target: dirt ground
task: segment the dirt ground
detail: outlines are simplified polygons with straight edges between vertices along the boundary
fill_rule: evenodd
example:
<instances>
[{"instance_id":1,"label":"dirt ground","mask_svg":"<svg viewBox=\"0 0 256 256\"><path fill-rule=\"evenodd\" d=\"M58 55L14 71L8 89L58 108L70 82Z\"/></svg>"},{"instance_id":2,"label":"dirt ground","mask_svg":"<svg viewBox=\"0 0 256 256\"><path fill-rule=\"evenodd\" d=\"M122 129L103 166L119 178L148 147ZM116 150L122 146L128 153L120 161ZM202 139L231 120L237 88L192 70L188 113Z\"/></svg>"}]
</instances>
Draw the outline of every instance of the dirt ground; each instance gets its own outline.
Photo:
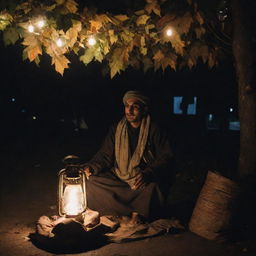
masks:
<instances>
[{"instance_id":1,"label":"dirt ground","mask_svg":"<svg viewBox=\"0 0 256 256\"><path fill-rule=\"evenodd\" d=\"M87 255L126 256L130 255L135 256L139 255L148 256L152 255L198 256L203 255L215 256L230 255L232 256L241 255L256 256L256 251L255 240L251 239L242 241L230 242L222 242L210 241L195 234L191 233L187 228L185 232L178 234L165 234L152 238L148 238L143 240L123 243L120 244L103 242L94 247L89 245L93 242L89 240L84 241L85 246L83 251L76 252L74 248L67 252L57 252L51 249L33 244L28 238L29 234L34 233L36 220L42 215L50 216L56 214L57 174L62 167L61 159L68 154L85 154L89 155L95 150L95 142L83 141L83 137L77 135L71 138L61 138L39 139L35 138L28 140L25 138L18 138L9 143L2 146L2 151L0 191L0 256L42 256L59 254L60 255ZM171 191L170 200L170 204L180 202L179 206L184 202L183 206L178 210L173 207L173 213L187 226L191 212L193 203L190 204L185 202L193 201L197 197L206 174L201 171L205 166L187 161L186 164L187 168L194 171L189 173L183 170L177 175L177 180Z\"/></svg>"}]
</instances>

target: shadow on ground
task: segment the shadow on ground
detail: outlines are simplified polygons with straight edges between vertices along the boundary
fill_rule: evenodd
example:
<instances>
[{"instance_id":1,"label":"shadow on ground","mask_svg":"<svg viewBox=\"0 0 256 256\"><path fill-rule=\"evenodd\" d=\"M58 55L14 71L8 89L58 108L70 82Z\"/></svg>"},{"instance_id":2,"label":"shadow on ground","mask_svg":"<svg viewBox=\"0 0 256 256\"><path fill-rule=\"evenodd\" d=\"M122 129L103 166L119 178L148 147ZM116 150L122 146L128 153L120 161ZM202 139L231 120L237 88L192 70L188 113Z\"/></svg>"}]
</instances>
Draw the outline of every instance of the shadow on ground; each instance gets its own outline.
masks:
<instances>
[{"instance_id":1,"label":"shadow on ground","mask_svg":"<svg viewBox=\"0 0 256 256\"><path fill-rule=\"evenodd\" d=\"M75 222L70 223L66 224L59 223L53 230L54 237L49 237L43 236L37 233L31 233L29 236L31 242L38 248L51 253L59 254L63 254L80 253L89 251L97 249L109 243L107 237L103 235L111 230L107 226L100 225L93 229L89 231L85 232L81 225Z\"/></svg>"}]
</instances>

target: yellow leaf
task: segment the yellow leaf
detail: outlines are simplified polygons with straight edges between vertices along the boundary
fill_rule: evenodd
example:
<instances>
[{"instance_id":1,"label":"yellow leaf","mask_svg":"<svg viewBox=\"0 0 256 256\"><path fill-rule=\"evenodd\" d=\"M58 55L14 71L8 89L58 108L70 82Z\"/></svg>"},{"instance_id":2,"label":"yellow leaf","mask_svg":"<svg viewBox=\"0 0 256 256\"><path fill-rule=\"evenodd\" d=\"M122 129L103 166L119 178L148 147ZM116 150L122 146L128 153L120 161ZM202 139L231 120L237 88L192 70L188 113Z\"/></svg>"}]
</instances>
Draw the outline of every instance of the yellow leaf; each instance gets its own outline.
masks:
<instances>
[{"instance_id":1,"label":"yellow leaf","mask_svg":"<svg viewBox=\"0 0 256 256\"><path fill-rule=\"evenodd\" d=\"M10 25L13 20L13 17L6 11L1 11L0 14L0 30L4 30L8 25Z\"/></svg>"},{"instance_id":2,"label":"yellow leaf","mask_svg":"<svg viewBox=\"0 0 256 256\"><path fill-rule=\"evenodd\" d=\"M190 58L189 57L187 64L190 69L191 69L194 67L192 66L196 66L195 65L194 61Z\"/></svg>"},{"instance_id":3,"label":"yellow leaf","mask_svg":"<svg viewBox=\"0 0 256 256\"><path fill-rule=\"evenodd\" d=\"M21 43L26 46L27 46L24 50L27 54L27 56L31 62L35 60L38 56L40 54L42 54L42 49L40 43L36 37L35 35L31 34L25 37L23 42Z\"/></svg>"},{"instance_id":4,"label":"yellow leaf","mask_svg":"<svg viewBox=\"0 0 256 256\"><path fill-rule=\"evenodd\" d=\"M171 42L173 48L175 49L176 53L181 55L182 57L184 53L185 42L181 40L181 38L177 35L175 36L174 36L172 41Z\"/></svg>"},{"instance_id":5,"label":"yellow leaf","mask_svg":"<svg viewBox=\"0 0 256 256\"><path fill-rule=\"evenodd\" d=\"M134 13L138 16L145 14L145 11L143 10L139 10Z\"/></svg>"},{"instance_id":6,"label":"yellow leaf","mask_svg":"<svg viewBox=\"0 0 256 256\"><path fill-rule=\"evenodd\" d=\"M145 56L146 54L147 56L147 48L145 47L141 47L140 50L141 54Z\"/></svg>"},{"instance_id":7,"label":"yellow leaf","mask_svg":"<svg viewBox=\"0 0 256 256\"><path fill-rule=\"evenodd\" d=\"M141 36L137 34L136 34L133 39L133 45L139 47L141 47Z\"/></svg>"},{"instance_id":8,"label":"yellow leaf","mask_svg":"<svg viewBox=\"0 0 256 256\"><path fill-rule=\"evenodd\" d=\"M114 34L114 30L109 30L108 32L111 45L112 45L116 42L118 41L118 36Z\"/></svg>"},{"instance_id":9,"label":"yellow leaf","mask_svg":"<svg viewBox=\"0 0 256 256\"><path fill-rule=\"evenodd\" d=\"M63 75L64 71L64 69L68 68L68 64L71 62L63 55L55 55L53 56L52 57L52 65L55 65L55 70L62 75Z\"/></svg>"},{"instance_id":10,"label":"yellow leaf","mask_svg":"<svg viewBox=\"0 0 256 256\"><path fill-rule=\"evenodd\" d=\"M169 23L174 21L176 17L174 14L166 14L157 21L156 24L157 29L159 30L163 29L163 27L167 26Z\"/></svg>"},{"instance_id":11,"label":"yellow leaf","mask_svg":"<svg viewBox=\"0 0 256 256\"><path fill-rule=\"evenodd\" d=\"M129 48L127 47L121 47L123 48L118 48L114 49L114 50L109 63L110 69L110 73L111 79L118 73L119 73L126 68L124 67L128 64L129 58Z\"/></svg>"},{"instance_id":12,"label":"yellow leaf","mask_svg":"<svg viewBox=\"0 0 256 256\"><path fill-rule=\"evenodd\" d=\"M129 19L127 15L116 15L113 17L119 20L119 21L123 22Z\"/></svg>"},{"instance_id":13,"label":"yellow leaf","mask_svg":"<svg viewBox=\"0 0 256 256\"><path fill-rule=\"evenodd\" d=\"M146 45L145 41L145 37L143 36L142 35L140 39L141 47L144 47Z\"/></svg>"},{"instance_id":14,"label":"yellow leaf","mask_svg":"<svg viewBox=\"0 0 256 256\"><path fill-rule=\"evenodd\" d=\"M188 12L186 12L183 16L176 18L172 23L172 24L180 34L186 34L188 33L193 22L193 19L190 13Z\"/></svg>"},{"instance_id":15,"label":"yellow leaf","mask_svg":"<svg viewBox=\"0 0 256 256\"><path fill-rule=\"evenodd\" d=\"M100 22L103 23L109 23L109 22L113 23L113 20L106 14L102 14L100 15L96 15L96 18L95 19Z\"/></svg>"},{"instance_id":16,"label":"yellow leaf","mask_svg":"<svg viewBox=\"0 0 256 256\"><path fill-rule=\"evenodd\" d=\"M74 24L71 28L67 30L66 35L68 43L68 45L69 47L73 47L77 40L78 34L81 30L82 26L81 27L81 22L77 22L79 23Z\"/></svg>"},{"instance_id":17,"label":"yellow leaf","mask_svg":"<svg viewBox=\"0 0 256 256\"><path fill-rule=\"evenodd\" d=\"M154 54L153 58L154 62L155 70L159 69L159 68L161 65L161 63L164 57L164 55L161 50L159 50Z\"/></svg>"},{"instance_id":18,"label":"yellow leaf","mask_svg":"<svg viewBox=\"0 0 256 256\"><path fill-rule=\"evenodd\" d=\"M190 58L195 62L197 62L198 57L201 57L204 63L206 63L208 59L209 55L209 53L208 46L203 44L199 42L195 42L192 46L189 53L190 54Z\"/></svg>"},{"instance_id":19,"label":"yellow leaf","mask_svg":"<svg viewBox=\"0 0 256 256\"><path fill-rule=\"evenodd\" d=\"M77 6L78 4L74 1L76 0L66 0L64 5L69 12L72 13L76 13L78 9Z\"/></svg>"},{"instance_id":20,"label":"yellow leaf","mask_svg":"<svg viewBox=\"0 0 256 256\"><path fill-rule=\"evenodd\" d=\"M108 41L109 40L104 40L101 44L102 50L103 48L103 53L105 56L108 52L109 54L110 47Z\"/></svg>"},{"instance_id":21,"label":"yellow leaf","mask_svg":"<svg viewBox=\"0 0 256 256\"><path fill-rule=\"evenodd\" d=\"M32 45L34 46L29 46L24 49L24 51L28 52L27 53L27 56L30 61L31 62L35 60L38 56L39 55L43 54L42 53L42 50L40 46L38 45Z\"/></svg>"},{"instance_id":22,"label":"yellow leaf","mask_svg":"<svg viewBox=\"0 0 256 256\"><path fill-rule=\"evenodd\" d=\"M162 60L162 67L163 71L167 68L165 67L171 66L169 67L173 69L176 70L177 58L178 57L174 54L170 54Z\"/></svg>"},{"instance_id":23,"label":"yellow leaf","mask_svg":"<svg viewBox=\"0 0 256 256\"><path fill-rule=\"evenodd\" d=\"M66 0L55 0L58 5L62 5L65 1Z\"/></svg>"},{"instance_id":24,"label":"yellow leaf","mask_svg":"<svg viewBox=\"0 0 256 256\"><path fill-rule=\"evenodd\" d=\"M151 16L146 15L142 15L138 17L136 21L136 23L138 26L141 25L145 25L150 17Z\"/></svg>"},{"instance_id":25,"label":"yellow leaf","mask_svg":"<svg viewBox=\"0 0 256 256\"><path fill-rule=\"evenodd\" d=\"M80 59L86 66L88 64L93 60L94 56L94 48L92 47L88 48L87 48L84 53L85 54L81 56Z\"/></svg>"},{"instance_id":26,"label":"yellow leaf","mask_svg":"<svg viewBox=\"0 0 256 256\"><path fill-rule=\"evenodd\" d=\"M214 66L215 66L216 62L216 61L212 53L210 51L208 58L208 67L211 68Z\"/></svg>"},{"instance_id":27,"label":"yellow leaf","mask_svg":"<svg viewBox=\"0 0 256 256\"><path fill-rule=\"evenodd\" d=\"M16 11L19 10L23 10L25 14L29 13L32 9L31 4L29 2L25 2L23 3L22 3L16 7Z\"/></svg>"},{"instance_id":28,"label":"yellow leaf","mask_svg":"<svg viewBox=\"0 0 256 256\"><path fill-rule=\"evenodd\" d=\"M181 40L180 36L175 30L173 34L171 37L165 37L164 36L163 41L168 42L170 42L173 48L175 49L176 53L182 56L183 56L184 52L185 42Z\"/></svg>"},{"instance_id":29,"label":"yellow leaf","mask_svg":"<svg viewBox=\"0 0 256 256\"><path fill-rule=\"evenodd\" d=\"M56 4L52 4L54 5L46 6L42 7L47 11L49 11L49 12L56 8Z\"/></svg>"},{"instance_id":30,"label":"yellow leaf","mask_svg":"<svg viewBox=\"0 0 256 256\"><path fill-rule=\"evenodd\" d=\"M140 49L141 54L145 56L147 53L147 48L144 46L146 45L145 41L145 37L141 36L140 43L141 46Z\"/></svg>"},{"instance_id":31,"label":"yellow leaf","mask_svg":"<svg viewBox=\"0 0 256 256\"><path fill-rule=\"evenodd\" d=\"M158 2L156 1L149 3L145 6L145 10L150 14L152 12L154 12L156 15L161 16L160 10L160 6L156 3Z\"/></svg>"},{"instance_id":32,"label":"yellow leaf","mask_svg":"<svg viewBox=\"0 0 256 256\"><path fill-rule=\"evenodd\" d=\"M101 21L91 20L89 21L91 26L90 29L92 32L97 32L102 26L102 22Z\"/></svg>"},{"instance_id":33,"label":"yellow leaf","mask_svg":"<svg viewBox=\"0 0 256 256\"><path fill-rule=\"evenodd\" d=\"M150 25L146 25L145 28L146 34L149 34L150 29L156 28L155 27L155 25L153 24L148 24Z\"/></svg>"},{"instance_id":34,"label":"yellow leaf","mask_svg":"<svg viewBox=\"0 0 256 256\"><path fill-rule=\"evenodd\" d=\"M120 34L121 39L125 42L128 43L133 40L133 39L135 35L135 34L130 31L127 29L123 29L123 30Z\"/></svg>"}]
</instances>

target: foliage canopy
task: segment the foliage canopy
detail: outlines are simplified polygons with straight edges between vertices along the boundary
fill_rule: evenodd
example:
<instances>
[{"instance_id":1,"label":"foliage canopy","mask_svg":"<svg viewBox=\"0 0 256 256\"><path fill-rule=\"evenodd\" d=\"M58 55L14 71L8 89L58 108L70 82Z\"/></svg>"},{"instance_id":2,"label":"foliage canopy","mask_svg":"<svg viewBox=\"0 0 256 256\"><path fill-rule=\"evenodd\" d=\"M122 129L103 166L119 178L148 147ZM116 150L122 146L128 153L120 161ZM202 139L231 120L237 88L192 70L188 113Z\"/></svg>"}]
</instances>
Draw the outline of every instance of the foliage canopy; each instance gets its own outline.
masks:
<instances>
[{"instance_id":1,"label":"foliage canopy","mask_svg":"<svg viewBox=\"0 0 256 256\"><path fill-rule=\"evenodd\" d=\"M211 41L206 28L206 22L196 3L191 0L187 0L183 2L182 8L179 12L174 8L165 8L169 3L169 6L182 3L182 1L156 0L146 0L144 8L127 14L114 15L109 13L98 14L95 10L86 8L80 10L76 0L49 0L45 1L35 0L27 0L16 6L13 11L4 9L0 13L0 27L5 45L20 43L24 46L22 59L39 64L41 55L46 54L50 56L56 71L63 75L65 69L69 67L71 53L75 54L86 65L93 61L102 62L112 78L129 66L136 68L142 68L145 72L151 68L164 70L168 67L174 70L187 66L191 69L200 61L206 64L211 68L217 64L219 49Z\"/></svg>"}]
</instances>

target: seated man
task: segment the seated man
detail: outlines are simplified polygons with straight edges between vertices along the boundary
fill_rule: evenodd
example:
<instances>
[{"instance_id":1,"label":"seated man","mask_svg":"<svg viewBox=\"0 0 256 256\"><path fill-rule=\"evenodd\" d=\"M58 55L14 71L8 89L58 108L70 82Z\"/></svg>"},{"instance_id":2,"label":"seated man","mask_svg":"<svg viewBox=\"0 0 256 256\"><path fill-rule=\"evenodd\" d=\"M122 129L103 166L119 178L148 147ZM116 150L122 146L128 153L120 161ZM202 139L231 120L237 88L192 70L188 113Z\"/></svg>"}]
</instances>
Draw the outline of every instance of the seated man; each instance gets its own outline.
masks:
<instances>
[{"instance_id":1,"label":"seated man","mask_svg":"<svg viewBox=\"0 0 256 256\"><path fill-rule=\"evenodd\" d=\"M120 120L118 124L111 127L101 148L91 160L85 164L84 170L88 178L87 187L87 202L90 209L98 211L102 215L128 216L132 213L137 213L148 220L152 220L160 217L162 207L164 200L164 190L170 183L170 179L172 172L170 165L173 157L166 134L162 132L158 126L152 122L148 110L149 99L137 91L129 91L123 96L123 101L125 108L125 116Z\"/></svg>"}]
</instances>

